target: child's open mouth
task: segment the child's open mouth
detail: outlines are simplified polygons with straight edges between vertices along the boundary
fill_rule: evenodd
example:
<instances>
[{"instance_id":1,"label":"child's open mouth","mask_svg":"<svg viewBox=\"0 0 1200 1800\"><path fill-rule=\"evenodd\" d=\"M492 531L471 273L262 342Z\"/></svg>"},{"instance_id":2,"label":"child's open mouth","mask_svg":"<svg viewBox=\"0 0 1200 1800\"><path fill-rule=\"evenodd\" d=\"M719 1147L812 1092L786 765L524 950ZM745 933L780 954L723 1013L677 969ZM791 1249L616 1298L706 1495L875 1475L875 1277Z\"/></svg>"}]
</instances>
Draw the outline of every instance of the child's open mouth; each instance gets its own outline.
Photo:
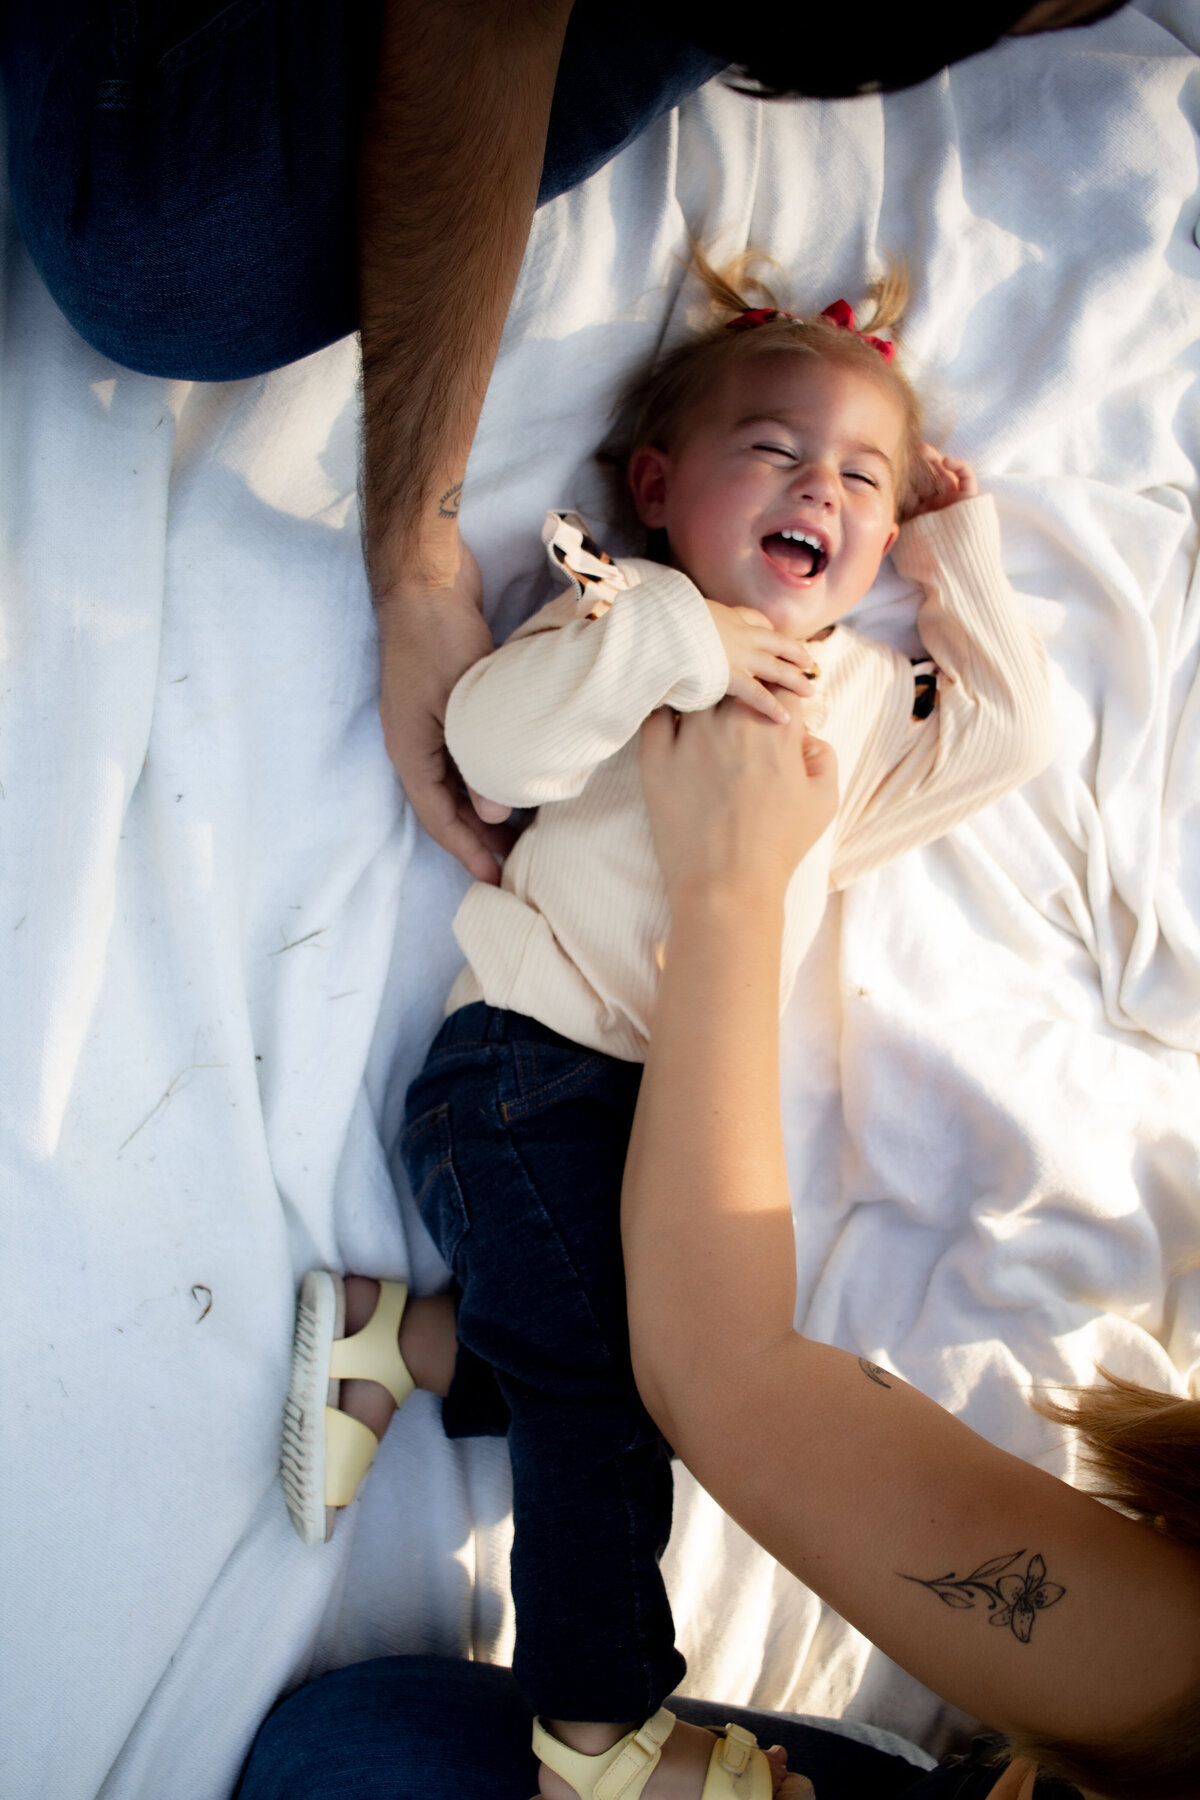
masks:
<instances>
[{"instance_id":1,"label":"child's open mouth","mask_svg":"<svg viewBox=\"0 0 1200 1800\"><path fill-rule=\"evenodd\" d=\"M792 575L809 580L821 573L828 561L828 553L823 544L814 536L798 529L786 529L769 535L762 540L762 548L769 560Z\"/></svg>"}]
</instances>

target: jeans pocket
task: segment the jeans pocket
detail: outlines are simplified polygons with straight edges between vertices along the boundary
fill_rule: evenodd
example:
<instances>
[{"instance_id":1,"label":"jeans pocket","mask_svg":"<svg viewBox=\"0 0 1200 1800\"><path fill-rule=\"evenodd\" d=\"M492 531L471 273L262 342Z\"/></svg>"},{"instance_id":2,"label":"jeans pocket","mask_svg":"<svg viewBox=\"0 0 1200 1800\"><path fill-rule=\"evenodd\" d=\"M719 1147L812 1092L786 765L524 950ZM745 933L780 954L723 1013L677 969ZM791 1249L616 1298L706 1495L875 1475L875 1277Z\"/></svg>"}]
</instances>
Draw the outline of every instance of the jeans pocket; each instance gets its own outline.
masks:
<instances>
[{"instance_id":1,"label":"jeans pocket","mask_svg":"<svg viewBox=\"0 0 1200 1800\"><path fill-rule=\"evenodd\" d=\"M442 1102L425 1111L408 1125L401 1140L401 1154L421 1216L447 1265L457 1274L456 1261L462 1242L469 1228L469 1220L463 1192L454 1165L452 1137L448 1103Z\"/></svg>"},{"instance_id":2,"label":"jeans pocket","mask_svg":"<svg viewBox=\"0 0 1200 1800\"><path fill-rule=\"evenodd\" d=\"M593 1051L565 1043L560 1044L529 1040L518 1040L512 1044L511 1074L501 1101L501 1114L506 1123L512 1124L545 1108L562 1102L595 1085L602 1091L606 1074L613 1068L612 1059Z\"/></svg>"}]
</instances>

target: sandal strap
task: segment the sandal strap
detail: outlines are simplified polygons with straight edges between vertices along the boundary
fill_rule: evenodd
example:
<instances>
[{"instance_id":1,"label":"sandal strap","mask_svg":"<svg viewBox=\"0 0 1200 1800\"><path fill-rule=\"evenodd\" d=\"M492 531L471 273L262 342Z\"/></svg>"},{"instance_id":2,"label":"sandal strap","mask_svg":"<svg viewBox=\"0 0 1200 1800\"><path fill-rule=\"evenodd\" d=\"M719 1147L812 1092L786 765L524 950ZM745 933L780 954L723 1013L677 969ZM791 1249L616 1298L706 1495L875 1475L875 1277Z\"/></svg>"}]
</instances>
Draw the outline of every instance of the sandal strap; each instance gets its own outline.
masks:
<instances>
[{"instance_id":1,"label":"sandal strap","mask_svg":"<svg viewBox=\"0 0 1200 1800\"><path fill-rule=\"evenodd\" d=\"M663 1744L676 1724L675 1716L664 1706L640 1726L627 1734L606 1752L591 1757L575 1751L550 1734L536 1717L533 1729L533 1750L538 1759L569 1782L583 1800L637 1800L661 1757Z\"/></svg>"},{"instance_id":2,"label":"sandal strap","mask_svg":"<svg viewBox=\"0 0 1200 1800\"><path fill-rule=\"evenodd\" d=\"M718 1736L711 1755L701 1800L756 1800L772 1800L773 1780L771 1767L755 1736L743 1727L729 1721L723 1728L724 1735Z\"/></svg>"},{"instance_id":3,"label":"sandal strap","mask_svg":"<svg viewBox=\"0 0 1200 1800\"><path fill-rule=\"evenodd\" d=\"M366 1425L337 1409L326 1406L325 1414L325 1506L345 1507L353 1501L378 1449L379 1440Z\"/></svg>"},{"instance_id":4,"label":"sandal strap","mask_svg":"<svg viewBox=\"0 0 1200 1800\"><path fill-rule=\"evenodd\" d=\"M750 1763L752 1754L757 1747L757 1738L746 1729L728 1721L724 1728L724 1735L718 1742L721 1753L720 1762L727 1772L736 1776L744 1772Z\"/></svg>"},{"instance_id":5,"label":"sandal strap","mask_svg":"<svg viewBox=\"0 0 1200 1800\"><path fill-rule=\"evenodd\" d=\"M330 1357L329 1374L336 1379L367 1379L382 1385L392 1396L398 1407L402 1406L414 1390L415 1385L399 1351L398 1332L408 1298L407 1283L382 1280L376 1307L368 1323L354 1335L334 1340Z\"/></svg>"}]
</instances>

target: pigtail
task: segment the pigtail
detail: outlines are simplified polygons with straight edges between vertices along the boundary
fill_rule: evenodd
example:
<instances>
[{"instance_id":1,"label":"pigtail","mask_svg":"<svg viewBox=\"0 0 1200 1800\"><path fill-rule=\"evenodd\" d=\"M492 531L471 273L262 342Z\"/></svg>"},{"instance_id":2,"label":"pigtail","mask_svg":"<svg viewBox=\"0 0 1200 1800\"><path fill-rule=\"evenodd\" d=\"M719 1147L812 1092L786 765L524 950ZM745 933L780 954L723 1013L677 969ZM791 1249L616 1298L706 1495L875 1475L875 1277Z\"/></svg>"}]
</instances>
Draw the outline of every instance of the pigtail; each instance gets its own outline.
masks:
<instances>
[{"instance_id":1,"label":"pigtail","mask_svg":"<svg viewBox=\"0 0 1200 1800\"><path fill-rule=\"evenodd\" d=\"M758 271L764 268L775 270L780 266L764 254L749 248L717 268L712 264L697 240L689 239L689 268L701 283L716 313L729 315L714 322L720 326L756 305L782 311L782 300ZM908 309L912 289L906 263L901 259L888 257L883 274L868 285L867 298L873 309L868 319L859 319L859 329L865 336L888 332L895 337Z\"/></svg>"},{"instance_id":2,"label":"pigtail","mask_svg":"<svg viewBox=\"0 0 1200 1800\"><path fill-rule=\"evenodd\" d=\"M907 266L902 260L889 258L883 275L870 284L867 295L874 308L868 320L860 322L860 330L867 334L887 332L899 342L899 329L907 313L911 294L911 286Z\"/></svg>"},{"instance_id":3,"label":"pigtail","mask_svg":"<svg viewBox=\"0 0 1200 1800\"><path fill-rule=\"evenodd\" d=\"M773 291L755 270L765 265L776 267L769 258L749 248L716 269L695 240L689 239L689 268L702 284L716 312L734 318L758 304L776 311L782 304ZM728 322L728 318L720 318L715 322L722 327Z\"/></svg>"}]
</instances>

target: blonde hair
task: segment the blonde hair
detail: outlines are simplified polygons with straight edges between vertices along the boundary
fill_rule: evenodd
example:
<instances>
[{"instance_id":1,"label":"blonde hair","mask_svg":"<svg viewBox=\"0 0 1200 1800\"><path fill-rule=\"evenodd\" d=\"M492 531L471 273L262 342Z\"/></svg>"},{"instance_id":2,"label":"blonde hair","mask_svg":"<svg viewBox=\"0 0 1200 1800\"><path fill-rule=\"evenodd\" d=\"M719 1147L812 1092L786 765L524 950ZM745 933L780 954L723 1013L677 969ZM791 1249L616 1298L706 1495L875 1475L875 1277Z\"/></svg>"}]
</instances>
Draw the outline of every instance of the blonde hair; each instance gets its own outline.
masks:
<instances>
[{"instance_id":1,"label":"blonde hair","mask_svg":"<svg viewBox=\"0 0 1200 1800\"><path fill-rule=\"evenodd\" d=\"M672 450L700 398L732 367L746 358L785 351L856 369L880 383L897 402L903 419L901 462L896 471L897 518L907 517L918 503L920 461L916 454L923 438L923 410L912 384L894 359L889 362L865 338L887 331L895 338L909 298L908 274L896 263L868 291L874 310L856 331L847 330L820 314L792 314L782 311L776 296L754 269L767 260L752 250L717 269L712 266L698 246L692 245L690 267L706 289L710 317L695 336L661 357L626 389L618 409L620 450L606 449L603 460L626 467L631 453L645 445ZM738 316L759 306L775 315L749 330L728 329Z\"/></svg>"},{"instance_id":2,"label":"blonde hair","mask_svg":"<svg viewBox=\"0 0 1200 1800\"><path fill-rule=\"evenodd\" d=\"M1083 1461L1097 1484L1092 1491L1165 1534L1200 1548L1200 1400L1160 1392L1100 1369L1100 1385L1070 1390L1068 1403L1036 1399L1035 1409L1050 1420L1070 1425L1083 1441Z\"/></svg>"},{"instance_id":3,"label":"blonde hair","mask_svg":"<svg viewBox=\"0 0 1200 1800\"><path fill-rule=\"evenodd\" d=\"M1071 1426L1083 1441L1083 1461L1094 1481L1093 1493L1155 1530L1200 1549L1200 1400L1161 1393L1100 1369L1100 1385L1070 1390L1066 1403L1037 1399L1033 1403L1042 1416ZM1033 1759L1041 1770L1114 1800L1195 1800L1200 1793L1200 1690L1167 1708L1116 1744L1081 1745L1064 1741L1012 1739L1012 1749Z\"/></svg>"}]
</instances>

